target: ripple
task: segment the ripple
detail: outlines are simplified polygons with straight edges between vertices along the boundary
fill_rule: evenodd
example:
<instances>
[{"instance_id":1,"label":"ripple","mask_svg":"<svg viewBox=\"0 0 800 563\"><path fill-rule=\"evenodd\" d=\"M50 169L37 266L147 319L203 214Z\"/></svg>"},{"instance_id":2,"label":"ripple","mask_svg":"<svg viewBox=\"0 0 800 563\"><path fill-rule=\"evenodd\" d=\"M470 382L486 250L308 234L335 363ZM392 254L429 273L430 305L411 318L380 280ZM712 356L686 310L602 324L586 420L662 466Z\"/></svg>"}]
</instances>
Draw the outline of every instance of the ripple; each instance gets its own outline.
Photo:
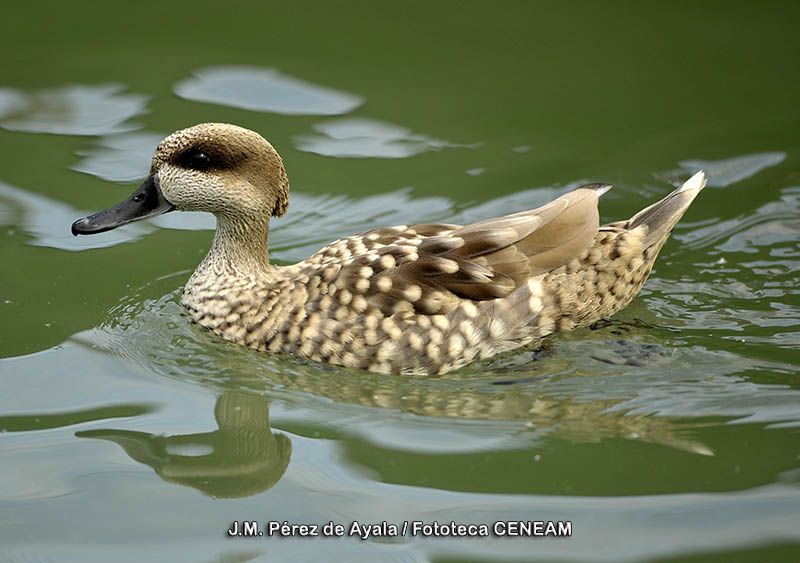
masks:
<instances>
[{"instance_id":1,"label":"ripple","mask_svg":"<svg viewBox=\"0 0 800 563\"><path fill-rule=\"evenodd\" d=\"M726 242L716 247L719 251L728 252L742 252L755 253L759 252L759 247L771 246L777 244L785 243L790 244L792 248L788 249L791 254L781 254L785 256L800 257L797 242L800 238L800 219L781 219L776 217L771 220L751 226L729 238Z\"/></svg>"},{"instance_id":2,"label":"ripple","mask_svg":"<svg viewBox=\"0 0 800 563\"><path fill-rule=\"evenodd\" d=\"M109 181L118 182L130 182L145 178L148 172L153 154L158 144L166 135L153 132L135 132L101 137L97 142L95 148L80 151L76 153L84 158L70 168Z\"/></svg>"},{"instance_id":3,"label":"ripple","mask_svg":"<svg viewBox=\"0 0 800 563\"><path fill-rule=\"evenodd\" d=\"M711 262L695 262L697 279L670 280L655 278L649 280L645 290L654 292L647 299L649 308L667 318L678 319L684 330L704 331L713 330L717 335L749 344L763 344L772 337L777 343L782 338L791 340L791 336L780 336L794 332L784 330L800 325L800 309L787 296L798 294L800 279L797 259L800 255L800 187L789 187L781 189L777 199L766 203L751 212L732 219L698 227L690 231L673 235L684 243L683 252L708 247L707 254L720 257Z\"/></svg>"},{"instance_id":4,"label":"ripple","mask_svg":"<svg viewBox=\"0 0 800 563\"><path fill-rule=\"evenodd\" d=\"M154 227L146 222L130 224L108 232L100 236L90 236L74 237L70 231L70 225L78 218L92 213L35 193L0 182L0 224L8 226L18 227L31 237L29 244L73 251L107 247L139 239L144 235L153 231Z\"/></svg>"},{"instance_id":5,"label":"ripple","mask_svg":"<svg viewBox=\"0 0 800 563\"><path fill-rule=\"evenodd\" d=\"M709 331L728 331L737 334L729 335L739 337L744 333L752 332L753 328L772 329L800 326L800 308L780 298L797 293L796 289L800 281L800 276L790 275L773 280L772 287L754 286L757 281L752 286L727 277L721 277L711 283L698 281L679 281L654 278L648 281L647 290L653 293L647 297L648 309L681 326L682 330Z\"/></svg>"},{"instance_id":6,"label":"ripple","mask_svg":"<svg viewBox=\"0 0 800 563\"><path fill-rule=\"evenodd\" d=\"M800 187L791 186L781 189L779 198L762 205L749 214L741 214L735 218L692 229L690 232L677 233L673 236L693 249L708 247L720 241L725 241L714 246L716 254L723 252L742 252L752 254L758 253L763 247L788 243L796 248L800 235Z\"/></svg>"},{"instance_id":7,"label":"ripple","mask_svg":"<svg viewBox=\"0 0 800 563\"><path fill-rule=\"evenodd\" d=\"M273 68L266 68L239 66L219 66L205 68L195 71L193 77L182 80L173 87L175 94L187 100L212 103L251 110L277 113L287 115L335 115L347 113L363 104L365 100L360 96L307 82L283 73Z\"/></svg>"},{"instance_id":8,"label":"ripple","mask_svg":"<svg viewBox=\"0 0 800 563\"><path fill-rule=\"evenodd\" d=\"M0 119L4 118L15 113L24 111L28 105L28 98L23 92L9 88L0 88Z\"/></svg>"},{"instance_id":9,"label":"ripple","mask_svg":"<svg viewBox=\"0 0 800 563\"><path fill-rule=\"evenodd\" d=\"M593 442L602 437L617 437L661 444L702 455L713 455L713 450L693 437L690 420L715 416L766 423L800 423L800 392L783 385L753 383L743 374L761 371L792 373L792 366L698 346L676 347L650 335L652 329L622 323L560 335L543 356L532 359L524 350L477 364L443 377L405 378L365 373L280 355L261 354L224 342L193 324L178 303L179 289L154 300L135 294L121 301L99 328L75 337L81 341L169 378L195 381L214 388L231 387L269 393L276 400L290 401L293 406L282 414L295 421L357 435L380 447L418 451L481 451L531 446L546 436L559 436L577 442ZM383 410L379 423L369 408ZM407 418L408 413L423 417L414 421Z\"/></svg>"},{"instance_id":10,"label":"ripple","mask_svg":"<svg viewBox=\"0 0 800 563\"><path fill-rule=\"evenodd\" d=\"M136 124L126 123L128 119L145 113L149 97L139 94L123 93L126 87L120 84L106 84L104 85L69 85L54 89L37 91L31 94L6 89L0 92L0 117L4 117L0 124L5 129L16 131L73 135L102 135L127 131L138 128Z\"/></svg>"},{"instance_id":11,"label":"ripple","mask_svg":"<svg viewBox=\"0 0 800 563\"><path fill-rule=\"evenodd\" d=\"M743 340L748 343L765 344L789 350L795 350L800 349L800 331L794 332L786 332L774 334L767 337L749 336L744 336Z\"/></svg>"},{"instance_id":12,"label":"ripple","mask_svg":"<svg viewBox=\"0 0 800 563\"><path fill-rule=\"evenodd\" d=\"M140 416L156 410L151 406L140 404L130 404L121 406L111 406L51 413L51 412L9 416L4 414L0 414L0 432L25 432L56 428L61 428L93 421Z\"/></svg>"},{"instance_id":13,"label":"ripple","mask_svg":"<svg viewBox=\"0 0 800 563\"><path fill-rule=\"evenodd\" d=\"M410 129L397 125L373 119L363 118L344 118L317 123L313 127L318 135L298 135L293 138L295 146L298 150L338 158L407 158L424 152L449 148L474 148L475 145L458 145L420 134L413 133Z\"/></svg>"},{"instance_id":14,"label":"ripple","mask_svg":"<svg viewBox=\"0 0 800 563\"><path fill-rule=\"evenodd\" d=\"M783 162L787 155L782 152L768 152L740 156L718 160L710 160L692 159L679 162L680 169L654 175L677 186L685 180L686 174L692 174L698 170L704 170L707 178L707 185L711 187L725 187L751 177L765 169Z\"/></svg>"}]
</instances>

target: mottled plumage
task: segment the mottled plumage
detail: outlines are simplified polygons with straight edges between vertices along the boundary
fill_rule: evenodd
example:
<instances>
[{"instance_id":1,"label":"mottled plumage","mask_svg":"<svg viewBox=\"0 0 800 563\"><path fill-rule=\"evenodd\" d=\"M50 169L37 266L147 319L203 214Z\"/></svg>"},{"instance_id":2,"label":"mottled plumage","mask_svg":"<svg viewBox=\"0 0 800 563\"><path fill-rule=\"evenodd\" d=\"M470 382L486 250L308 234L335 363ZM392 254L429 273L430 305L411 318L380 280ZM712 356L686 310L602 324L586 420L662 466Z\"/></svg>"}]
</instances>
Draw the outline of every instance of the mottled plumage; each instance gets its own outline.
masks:
<instances>
[{"instance_id":1,"label":"mottled plumage","mask_svg":"<svg viewBox=\"0 0 800 563\"><path fill-rule=\"evenodd\" d=\"M203 124L171 134L157 147L148 181L152 206L123 222L173 209L210 211L217 216L217 230L210 252L187 282L182 301L196 322L226 339L263 351L290 353L315 360L387 373L418 374L441 373L536 341L556 331L584 326L618 312L637 295L671 230L706 183L700 172L673 193L626 221L598 226L597 198L611 186L596 184L580 187L540 208L467 225L429 224L385 227L337 240L300 263L279 267L268 262L267 243L270 216L282 216L288 205L288 185L282 161L272 146L255 132L225 124ZM76 222L72 232L88 233L115 227L99 214Z\"/></svg>"}]
</instances>

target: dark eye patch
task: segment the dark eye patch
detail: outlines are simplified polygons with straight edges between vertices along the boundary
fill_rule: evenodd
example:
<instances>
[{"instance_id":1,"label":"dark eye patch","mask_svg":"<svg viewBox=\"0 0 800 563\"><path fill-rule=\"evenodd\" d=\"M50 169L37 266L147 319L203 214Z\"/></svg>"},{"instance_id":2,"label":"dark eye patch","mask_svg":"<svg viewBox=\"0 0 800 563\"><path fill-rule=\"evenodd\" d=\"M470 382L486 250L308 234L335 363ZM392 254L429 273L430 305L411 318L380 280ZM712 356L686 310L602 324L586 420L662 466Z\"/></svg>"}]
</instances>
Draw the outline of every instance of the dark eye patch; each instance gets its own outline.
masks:
<instances>
[{"instance_id":1,"label":"dark eye patch","mask_svg":"<svg viewBox=\"0 0 800 563\"><path fill-rule=\"evenodd\" d=\"M203 171L213 167L218 167L218 164L214 158L206 152L196 148L190 148L179 155L178 160L178 164L184 168Z\"/></svg>"}]
</instances>

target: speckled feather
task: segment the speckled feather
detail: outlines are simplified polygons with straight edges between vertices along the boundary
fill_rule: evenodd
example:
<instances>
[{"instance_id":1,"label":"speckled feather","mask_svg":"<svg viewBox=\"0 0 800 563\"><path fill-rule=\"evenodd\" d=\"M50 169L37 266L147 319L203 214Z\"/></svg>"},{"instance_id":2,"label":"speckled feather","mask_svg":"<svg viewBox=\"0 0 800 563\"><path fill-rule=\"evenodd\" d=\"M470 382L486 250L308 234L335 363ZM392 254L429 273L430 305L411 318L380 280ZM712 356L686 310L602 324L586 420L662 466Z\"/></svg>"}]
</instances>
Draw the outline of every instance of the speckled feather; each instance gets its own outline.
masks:
<instances>
[{"instance_id":1,"label":"speckled feather","mask_svg":"<svg viewBox=\"0 0 800 563\"><path fill-rule=\"evenodd\" d=\"M282 215L288 204L288 185L283 164L273 147L254 132L224 124L204 124L172 134L157 149L150 174L158 174L165 198L180 209L212 211L218 217L217 231L210 252L187 283L182 301L195 321L226 339L261 351L290 353L319 361L385 373L418 374L443 373L480 359L535 342L556 331L567 330L609 317L630 303L646 280L661 246L705 182L702 172L664 199L626 221L599 227L597 201L610 186L599 184L579 188L538 209L467 225L432 224L386 227L336 240L302 262L284 267L268 264L267 241L270 215ZM202 172L181 167L181 155L190 148L213 154L216 166Z\"/></svg>"}]
</instances>

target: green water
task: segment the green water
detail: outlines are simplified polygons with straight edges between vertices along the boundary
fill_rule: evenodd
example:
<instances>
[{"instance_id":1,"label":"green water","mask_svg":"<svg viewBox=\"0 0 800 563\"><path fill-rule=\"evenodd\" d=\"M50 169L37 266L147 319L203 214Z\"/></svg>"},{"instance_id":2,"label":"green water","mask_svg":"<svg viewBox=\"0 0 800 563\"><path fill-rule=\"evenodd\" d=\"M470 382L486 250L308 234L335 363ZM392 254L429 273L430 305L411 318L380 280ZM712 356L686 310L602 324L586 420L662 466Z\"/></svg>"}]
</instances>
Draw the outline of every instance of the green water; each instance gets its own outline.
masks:
<instances>
[{"instance_id":1,"label":"green water","mask_svg":"<svg viewBox=\"0 0 800 563\"><path fill-rule=\"evenodd\" d=\"M31 3L6 5L0 33L0 431L0 561L796 561L800 552L800 361L800 144L799 6L789 2L617 3L451 2L143 3ZM208 219L175 214L94 237L71 238L71 221L124 199L146 172L153 144L170 131L204 121L228 121L262 132L284 156L293 192L289 215L273 224L270 242L273 261L299 261L324 243L374 226L427 221L465 222L534 207L580 183L602 181L616 185L601 201L602 219L621 220L661 197L696 169L705 168L711 181L672 235L639 299L610 322L554 337L545 350L518 352L438 378L398 378L337 369L237 348L192 325L178 304L182 286L211 243ZM496 521L571 521L571 538L449 537L330 538L226 537L233 521L319 524L446 522L493 525ZM285 88L275 101L264 90Z\"/></svg>"}]
</instances>

